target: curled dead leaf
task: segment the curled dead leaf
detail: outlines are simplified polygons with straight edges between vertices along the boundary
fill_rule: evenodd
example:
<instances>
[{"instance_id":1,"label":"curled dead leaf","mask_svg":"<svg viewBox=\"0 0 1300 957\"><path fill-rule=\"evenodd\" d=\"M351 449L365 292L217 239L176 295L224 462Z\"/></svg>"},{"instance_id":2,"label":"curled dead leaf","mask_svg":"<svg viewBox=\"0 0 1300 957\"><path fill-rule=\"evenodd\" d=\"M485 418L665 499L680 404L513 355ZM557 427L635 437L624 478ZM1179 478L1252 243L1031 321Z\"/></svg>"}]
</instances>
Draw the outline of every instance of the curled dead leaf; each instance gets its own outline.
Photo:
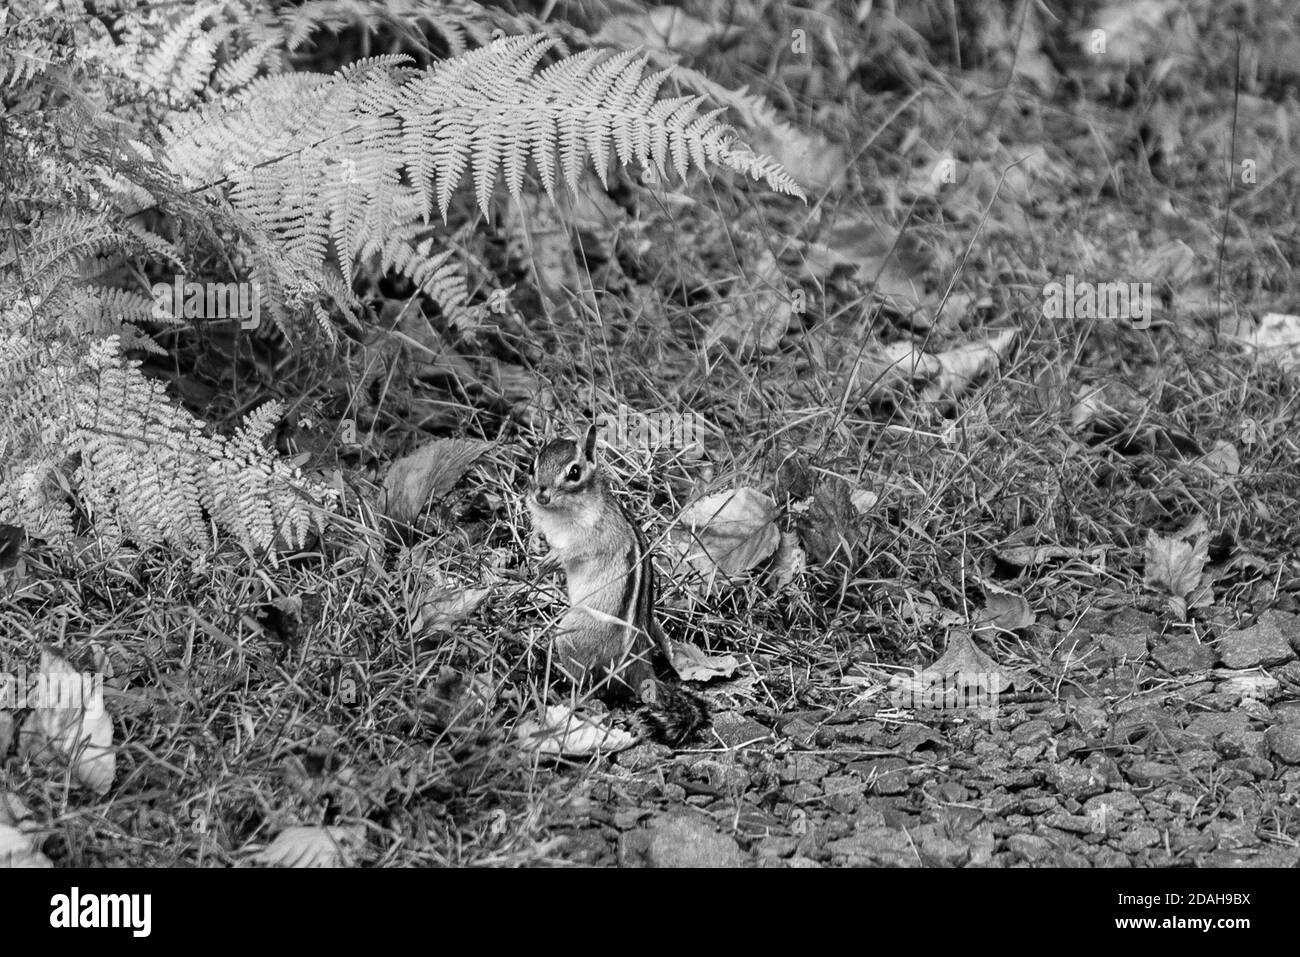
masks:
<instances>
[{"instance_id":1,"label":"curled dead leaf","mask_svg":"<svg viewBox=\"0 0 1300 957\"><path fill-rule=\"evenodd\" d=\"M53 864L41 851L32 837L17 827L11 825L0 823L0 869L21 868L52 868Z\"/></svg>"},{"instance_id":2,"label":"curled dead leaf","mask_svg":"<svg viewBox=\"0 0 1300 957\"><path fill-rule=\"evenodd\" d=\"M336 826L301 826L287 828L279 833L271 844L251 857L251 861L262 865L296 868L331 868L351 865L351 850L360 843L363 833L360 827Z\"/></svg>"},{"instance_id":3,"label":"curled dead leaf","mask_svg":"<svg viewBox=\"0 0 1300 957\"><path fill-rule=\"evenodd\" d=\"M976 614L974 624L977 629L987 627L1008 631L1015 631L1031 626L1037 618L1027 602L1022 596L1006 592L988 592L986 596L986 606Z\"/></svg>"},{"instance_id":4,"label":"curled dead leaf","mask_svg":"<svg viewBox=\"0 0 1300 957\"><path fill-rule=\"evenodd\" d=\"M445 495L479 457L493 446L490 442L469 439L449 438L430 441L414 452L394 462L384 479L385 513L394 521L409 523L415 519L430 500Z\"/></svg>"},{"instance_id":5,"label":"curled dead leaf","mask_svg":"<svg viewBox=\"0 0 1300 957\"><path fill-rule=\"evenodd\" d=\"M705 682L715 678L730 678L740 665L734 655L710 656L697 646L676 641L671 642L673 653L671 665L683 681Z\"/></svg>"},{"instance_id":6,"label":"curled dead leaf","mask_svg":"<svg viewBox=\"0 0 1300 957\"><path fill-rule=\"evenodd\" d=\"M680 514L676 527L670 536L670 543L681 559L697 570L711 591L719 576L739 576L773 555L779 543L780 534L775 522L777 506L769 496L752 488L745 487L711 495L690 504Z\"/></svg>"},{"instance_id":7,"label":"curled dead leaf","mask_svg":"<svg viewBox=\"0 0 1300 957\"><path fill-rule=\"evenodd\" d=\"M547 707L543 720L525 719L516 726L516 737L524 747L546 756L583 756L620 751L635 743L635 737L627 732L577 714L568 705L554 705Z\"/></svg>"}]
</instances>

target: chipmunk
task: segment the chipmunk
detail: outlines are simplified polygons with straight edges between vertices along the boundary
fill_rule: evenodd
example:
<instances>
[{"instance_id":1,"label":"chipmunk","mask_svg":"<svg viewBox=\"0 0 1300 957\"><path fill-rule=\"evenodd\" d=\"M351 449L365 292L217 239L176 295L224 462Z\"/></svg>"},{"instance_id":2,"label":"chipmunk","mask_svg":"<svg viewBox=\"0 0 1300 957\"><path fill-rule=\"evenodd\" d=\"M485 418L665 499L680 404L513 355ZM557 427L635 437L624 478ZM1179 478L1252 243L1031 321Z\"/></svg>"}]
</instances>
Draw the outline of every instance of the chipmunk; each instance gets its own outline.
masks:
<instances>
[{"instance_id":1,"label":"chipmunk","mask_svg":"<svg viewBox=\"0 0 1300 957\"><path fill-rule=\"evenodd\" d=\"M569 606L557 628L555 655L563 672L579 687L591 687L608 700L621 700L634 695L643 706L639 714L653 737L674 745L688 740L707 721L708 711L702 699L682 687L658 680L654 658L661 654L671 670L672 649L655 619L655 578L651 553L640 527L632 521L610 488L595 455L597 431L593 424L581 444L568 438L551 441L540 450L533 463L528 502L535 529L541 532L565 573Z\"/></svg>"}]
</instances>

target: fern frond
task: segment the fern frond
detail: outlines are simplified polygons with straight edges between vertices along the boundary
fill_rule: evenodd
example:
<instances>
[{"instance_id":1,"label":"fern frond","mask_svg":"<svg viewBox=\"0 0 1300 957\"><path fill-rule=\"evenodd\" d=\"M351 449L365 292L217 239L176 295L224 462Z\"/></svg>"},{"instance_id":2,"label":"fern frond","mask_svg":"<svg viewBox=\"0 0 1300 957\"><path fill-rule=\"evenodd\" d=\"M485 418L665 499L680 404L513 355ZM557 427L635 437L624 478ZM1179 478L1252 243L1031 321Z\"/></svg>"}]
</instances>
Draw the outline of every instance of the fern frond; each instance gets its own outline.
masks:
<instances>
[{"instance_id":1,"label":"fern frond","mask_svg":"<svg viewBox=\"0 0 1300 957\"><path fill-rule=\"evenodd\" d=\"M263 444L281 411L274 402L250 415L232 438L203 435L202 423L169 399L162 384L142 376L136 363L123 359L117 335L75 346L55 338L38 338L24 331L31 313L14 306L0 314L0 385L15 401L0 410L0 521L18 524L35 536L60 539L71 533L71 516L62 487L67 484L96 529L110 544L128 538L137 542L209 545L209 522L228 531L250 550L264 551L299 547L309 530L323 528L323 517L337 497L333 489L306 480Z\"/></svg>"}]
</instances>

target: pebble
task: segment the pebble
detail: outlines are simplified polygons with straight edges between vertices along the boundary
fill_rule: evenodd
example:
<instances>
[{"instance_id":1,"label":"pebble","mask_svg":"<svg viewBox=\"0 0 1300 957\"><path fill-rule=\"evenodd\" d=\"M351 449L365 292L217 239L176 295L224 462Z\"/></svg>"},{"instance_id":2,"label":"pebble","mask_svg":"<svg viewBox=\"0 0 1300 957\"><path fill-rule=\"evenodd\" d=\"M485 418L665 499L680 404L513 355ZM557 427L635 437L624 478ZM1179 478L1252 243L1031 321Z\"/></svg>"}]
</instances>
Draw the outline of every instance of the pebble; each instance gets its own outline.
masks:
<instances>
[{"instance_id":1,"label":"pebble","mask_svg":"<svg viewBox=\"0 0 1300 957\"><path fill-rule=\"evenodd\" d=\"M1300 640L1300 618L1274 610L1269 610L1260 615L1255 624L1247 628L1228 632L1219 639L1217 647L1220 658L1228 668L1243 669L1284 664L1297 656L1291 642Z\"/></svg>"}]
</instances>

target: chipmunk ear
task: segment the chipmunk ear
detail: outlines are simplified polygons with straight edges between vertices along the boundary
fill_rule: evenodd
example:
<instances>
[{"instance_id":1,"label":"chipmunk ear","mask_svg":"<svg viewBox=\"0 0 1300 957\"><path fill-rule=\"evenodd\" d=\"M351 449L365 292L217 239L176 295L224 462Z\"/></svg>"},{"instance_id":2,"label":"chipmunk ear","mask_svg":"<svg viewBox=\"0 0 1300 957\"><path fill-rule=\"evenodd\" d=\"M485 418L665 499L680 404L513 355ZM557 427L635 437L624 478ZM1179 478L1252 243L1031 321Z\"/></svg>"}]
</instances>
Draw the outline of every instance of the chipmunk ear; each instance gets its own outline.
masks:
<instances>
[{"instance_id":1,"label":"chipmunk ear","mask_svg":"<svg viewBox=\"0 0 1300 957\"><path fill-rule=\"evenodd\" d=\"M598 434L597 426L594 423L589 426L582 444L584 458L588 461L594 462L596 445Z\"/></svg>"}]
</instances>

